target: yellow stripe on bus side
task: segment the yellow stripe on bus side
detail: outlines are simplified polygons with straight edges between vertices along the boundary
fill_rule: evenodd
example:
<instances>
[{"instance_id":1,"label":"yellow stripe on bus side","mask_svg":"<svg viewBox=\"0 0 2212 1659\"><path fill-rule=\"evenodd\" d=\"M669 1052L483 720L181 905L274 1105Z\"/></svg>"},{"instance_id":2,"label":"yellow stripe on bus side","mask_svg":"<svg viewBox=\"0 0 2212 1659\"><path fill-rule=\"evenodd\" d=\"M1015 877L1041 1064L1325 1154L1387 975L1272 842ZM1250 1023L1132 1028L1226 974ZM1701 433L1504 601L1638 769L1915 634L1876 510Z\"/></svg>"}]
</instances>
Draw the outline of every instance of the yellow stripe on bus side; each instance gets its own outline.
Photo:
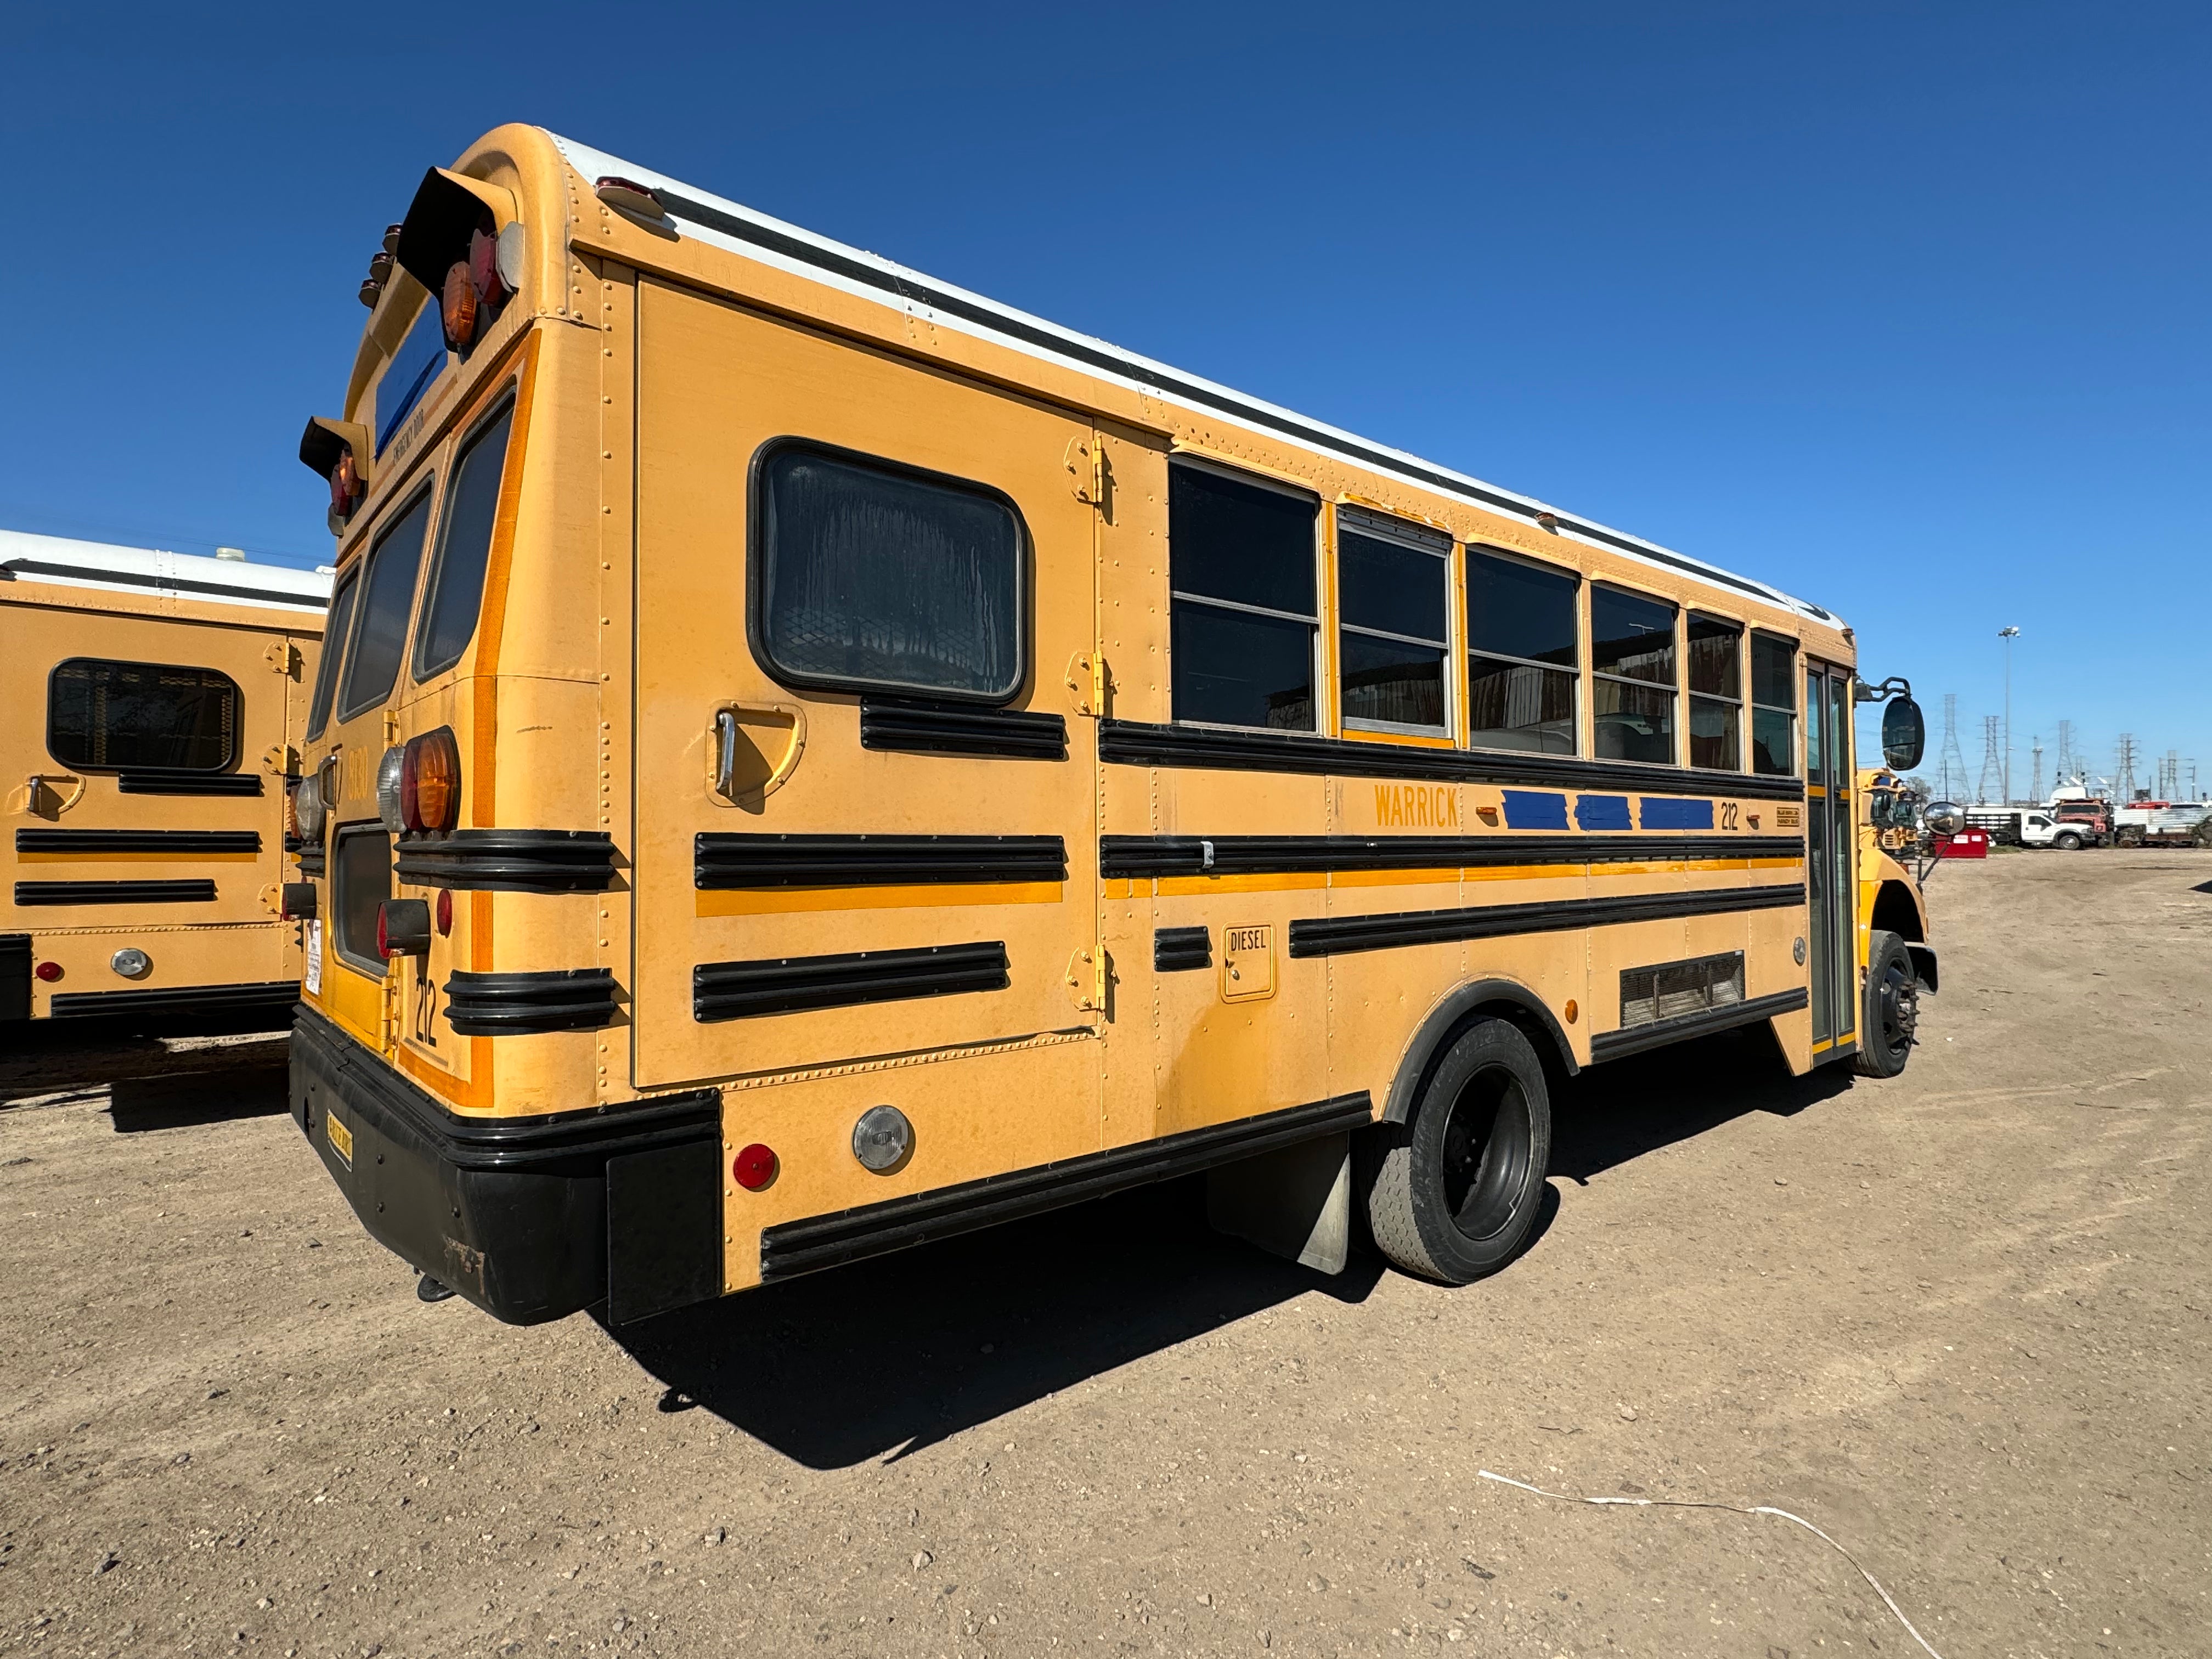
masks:
<instances>
[{"instance_id":1,"label":"yellow stripe on bus side","mask_svg":"<svg viewBox=\"0 0 2212 1659\"><path fill-rule=\"evenodd\" d=\"M1063 896L1063 884L1054 882L824 887L700 891L696 894L696 914L702 917L799 913L821 910L971 906L1058 902Z\"/></svg>"},{"instance_id":2,"label":"yellow stripe on bus side","mask_svg":"<svg viewBox=\"0 0 2212 1659\"><path fill-rule=\"evenodd\" d=\"M118 862L195 864L212 862L253 864L263 855L251 851L205 853L171 851L121 851L73 852L27 851L15 854L20 863L98 863Z\"/></svg>"}]
</instances>

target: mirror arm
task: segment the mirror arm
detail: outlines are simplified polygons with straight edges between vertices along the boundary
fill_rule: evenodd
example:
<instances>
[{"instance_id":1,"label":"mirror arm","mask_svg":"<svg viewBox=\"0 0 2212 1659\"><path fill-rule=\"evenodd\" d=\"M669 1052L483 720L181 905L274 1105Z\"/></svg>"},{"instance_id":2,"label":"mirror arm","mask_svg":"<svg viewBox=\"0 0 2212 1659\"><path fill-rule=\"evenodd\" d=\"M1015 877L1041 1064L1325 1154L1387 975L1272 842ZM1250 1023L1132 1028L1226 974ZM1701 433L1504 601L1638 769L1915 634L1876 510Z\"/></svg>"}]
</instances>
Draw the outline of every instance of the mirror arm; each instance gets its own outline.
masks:
<instances>
[{"instance_id":1,"label":"mirror arm","mask_svg":"<svg viewBox=\"0 0 2212 1659\"><path fill-rule=\"evenodd\" d=\"M1871 685L1854 675L1853 681L1855 702L1882 702L1897 696L1911 696L1910 681L1901 676L1893 676L1876 684Z\"/></svg>"}]
</instances>

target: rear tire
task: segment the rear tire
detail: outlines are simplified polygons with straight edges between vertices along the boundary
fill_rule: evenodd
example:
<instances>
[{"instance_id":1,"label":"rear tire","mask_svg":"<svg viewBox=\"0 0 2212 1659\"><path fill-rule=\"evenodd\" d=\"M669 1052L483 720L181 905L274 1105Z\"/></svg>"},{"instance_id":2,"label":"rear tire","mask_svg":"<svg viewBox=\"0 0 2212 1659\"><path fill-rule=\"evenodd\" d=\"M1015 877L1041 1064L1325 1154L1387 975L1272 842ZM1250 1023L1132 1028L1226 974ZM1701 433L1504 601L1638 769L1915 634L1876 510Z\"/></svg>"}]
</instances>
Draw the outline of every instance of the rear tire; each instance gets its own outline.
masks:
<instances>
[{"instance_id":1,"label":"rear tire","mask_svg":"<svg viewBox=\"0 0 2212 1659\"><path fill-rule=\"evenodd\" d=\"M1869 960L1860 1027L1861 1042L1853 1066L1859 1074L1876 1078L1892 1078L1904 1072L1913 1044L1917 1013L1917 984L1909 953L1897 933L1873 929L1869 940Z\"/></svg>"},{"instance_id":2,"label":"rear tire","mask_svg":"<svg viewBox=\"0 0 2212 1659\"><path fill-rule=\"evenodd\" d=\"M1370 1231L1377 1246L1400 1269L1446 1284L1462 1285L1495 1272L1510 1261L1527 1242L1540 1216L1548 1168L1551 1124L1544 1069L1527 1036L1507 1021L1486 1018L1462 1032L1438 1061L1408 1124L1381 1124L1367 1133L1362 1163L1362 1187Z\"/></svg>"}]
</instances>

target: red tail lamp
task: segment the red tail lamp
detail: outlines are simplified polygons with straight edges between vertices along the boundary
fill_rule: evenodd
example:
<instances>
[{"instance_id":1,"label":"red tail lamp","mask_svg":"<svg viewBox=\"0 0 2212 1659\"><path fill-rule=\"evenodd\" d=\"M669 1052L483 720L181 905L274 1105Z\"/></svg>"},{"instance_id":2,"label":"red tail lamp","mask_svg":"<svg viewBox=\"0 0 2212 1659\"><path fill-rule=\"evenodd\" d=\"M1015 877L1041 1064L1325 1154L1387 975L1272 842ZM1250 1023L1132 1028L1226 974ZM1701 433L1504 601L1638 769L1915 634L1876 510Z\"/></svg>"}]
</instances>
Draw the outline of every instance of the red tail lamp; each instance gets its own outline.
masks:
<instances>
[{"instance_id":1,"label":"red tail lamp","mask_svg":"<svg viewBox=\"0 0 2212 1659\"><path fill-rule=\"evenodd\" d=\"M780 1161L775 1152L765 1145L755 1143L744 1147L733 1158L732 1175L737 1183L745 1190L756 1192L764 1189L775 1181L780 1167Z\"/></svg>"},{"instance_id":2,"label":"red tail lamp","mask_svg":"<svg viewBox=\"0 0 2212 1659\"><path fill-rule=\"evenodd\" d=\"M453 897L451 890L440 890L435 902L435 921L438 933L442 937L450 936L453 917Z\"/></svg>"},{"instance_id":3,"label":"red tail lamp","mask_svg":"<svg viewBox=\"0 0 2212 1659\"><path fill-rule=\"evenodd\" d=\"M33 970L37 978L43 982L51 983L59 981L64 976L64 969L58 962L43 961L37 963ZM765 1152L766 1148L748 1148L748 1152L757 1151ZM771 1152L769 1158L772 1175L774 1158ZM764 1180L761 1184L766 1184Z\"/></svg>"},{"instance_id":4,"label":"red tail lamp","mask_svg":"<svg viewBox=\"0 0 2212 1659\"><path fill-rule=\"evenodd\" d=\"M350 516L366 490L349 447L343 450L331 468L328 475L331 514L342 520Z\"/></svg>"},{"instance_id":5,"label":"red tail lamp","mask_svg":"<svg viewBox=\"0 0 2212 1659\"><path fill-rule=\"evenodd\" d=\"M461 784L461 772L457 742L451 727L441 727L410 740L403 751L400 780L401 819L408 832L442 832L453 830L457 821Z\"/></svg>"}]
</instances>

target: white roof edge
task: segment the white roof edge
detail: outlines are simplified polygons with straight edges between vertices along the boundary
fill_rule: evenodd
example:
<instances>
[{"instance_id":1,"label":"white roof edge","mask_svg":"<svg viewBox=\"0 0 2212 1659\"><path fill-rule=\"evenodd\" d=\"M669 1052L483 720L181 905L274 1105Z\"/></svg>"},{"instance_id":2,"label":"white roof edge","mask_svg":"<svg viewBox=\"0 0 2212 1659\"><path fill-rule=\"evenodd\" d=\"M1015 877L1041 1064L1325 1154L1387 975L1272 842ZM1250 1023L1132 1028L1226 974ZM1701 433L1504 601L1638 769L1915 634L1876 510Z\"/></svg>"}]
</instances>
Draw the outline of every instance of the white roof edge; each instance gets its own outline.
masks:
<instances>
[{"instance_id":1,"label":"white roof edge","mask_svg":"<svg viewBox=\"0 0 2212 1659\"><path fill-rule=\"evenodd\" d=\"M320 611L327 608L332 578L313 571L0 529L0 580L188 599L249 606Z\"/></svg>"},{"instance_id":2,"label":"white roof edge","mask_svg":"<svg viewBox=\"0 0 2212 1659\"><path fill-rule=\"evenodd\" d=\"M569 166L587 179L612 175L683 193L720 212L844 261L857 262L895 280L908 279L1032 332L1044 332L1079 347L1109 351L1129 363L1368 452L1382 462L1360 462L1383 472L1403 467L1449 480L1442 487L1427 477L1400 475L1406 483L1450 494L1450 483L1468 493L1466 504L1492 512L1502 507L1534 523L1539 514L1555 514L1628 546L1597 540L1565 524L1553 532L1615 552L1753 590L1770 602L1813 620L1840 627L1842 617L1768 584L1436 463L1072 330L869 252L834 240L657 172L550 131L547 135ZM1162 402L1190 405L1170 389L1103 370L1094 363L1060 357L1031 342L989 331L913 300L907 307L938 326L987 338L1029 356L1042 357L1095 378L1125 384ZM888 303L881 292L755 245L742 243L676 214L671 215L702 241L879 303ZM1273 426L1239 421L1251 429L1319 453L1329 451ZM1235 412L1207 408L1206 417L1237 421Z\"/></svg>"}]
</instances>

